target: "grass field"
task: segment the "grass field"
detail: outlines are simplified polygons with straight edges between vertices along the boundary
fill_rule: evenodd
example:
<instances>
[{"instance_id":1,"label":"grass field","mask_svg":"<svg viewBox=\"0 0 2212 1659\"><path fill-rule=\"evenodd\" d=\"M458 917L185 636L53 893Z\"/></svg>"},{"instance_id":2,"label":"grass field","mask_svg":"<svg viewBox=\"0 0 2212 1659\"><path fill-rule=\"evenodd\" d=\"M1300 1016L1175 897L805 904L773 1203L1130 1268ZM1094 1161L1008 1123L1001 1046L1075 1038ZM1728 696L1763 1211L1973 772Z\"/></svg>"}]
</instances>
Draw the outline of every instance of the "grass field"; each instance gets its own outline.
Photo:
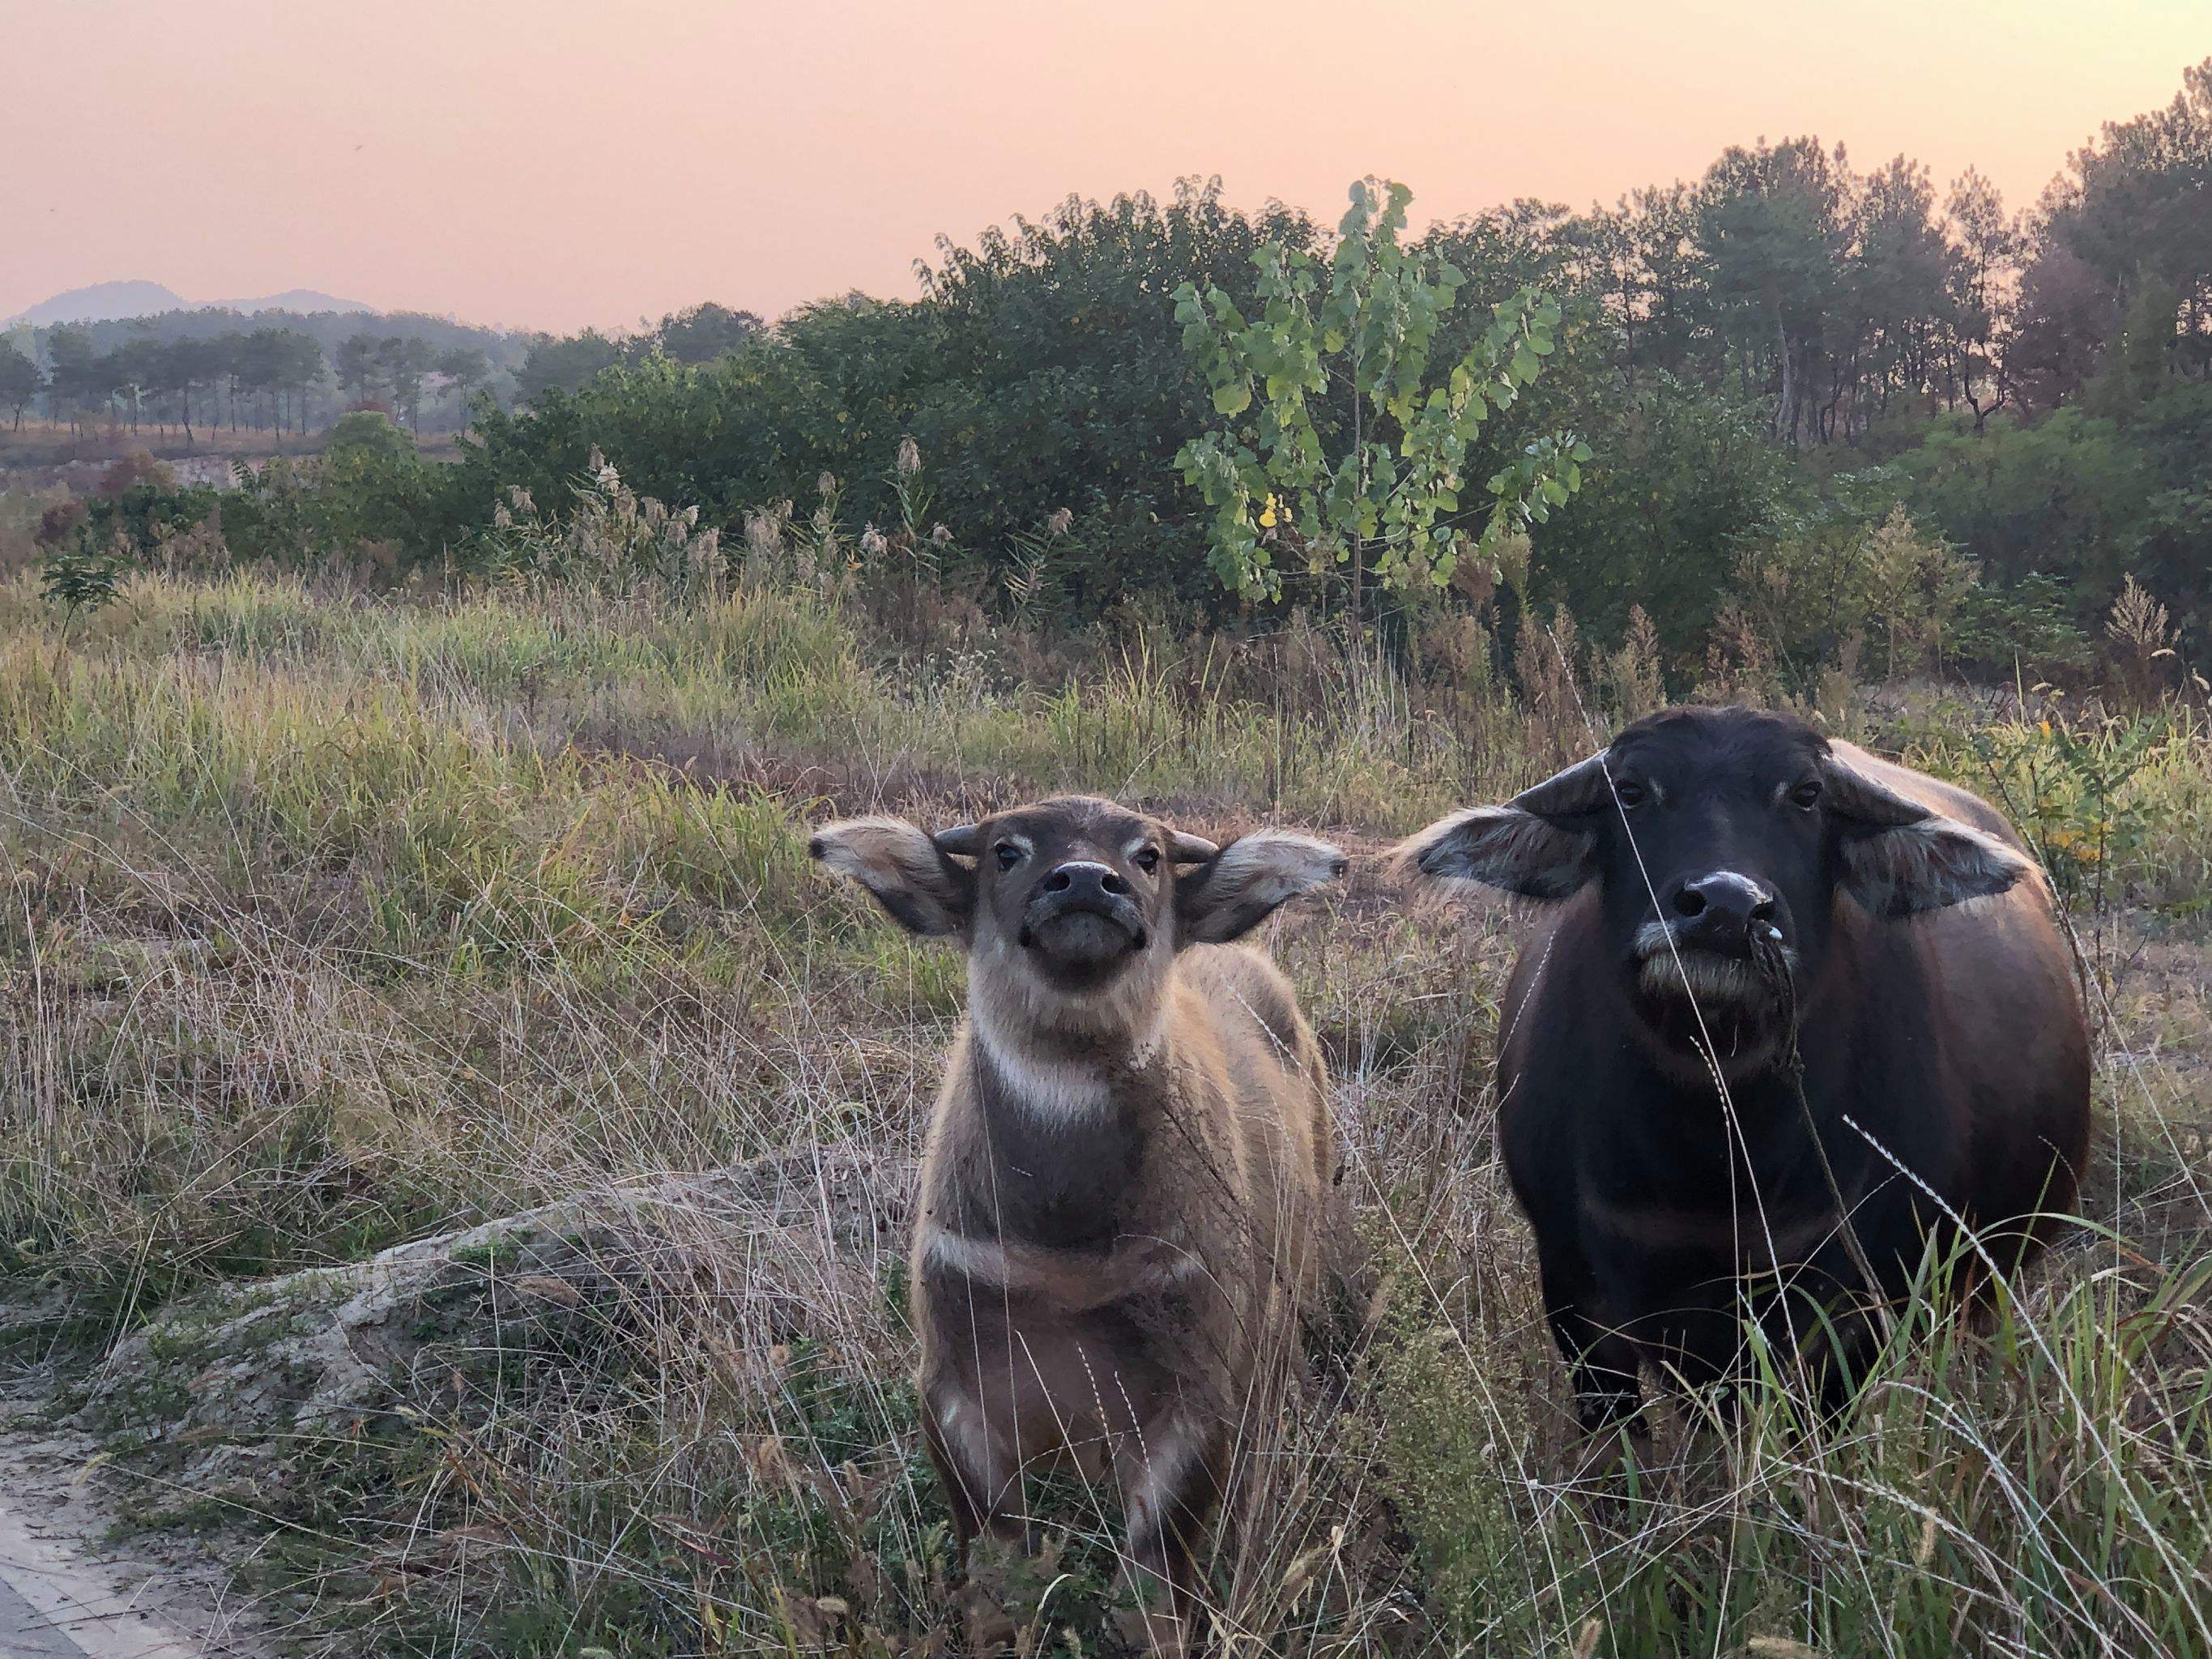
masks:
<instances>
[{"instance_id":1,"label":"grass field","mask_svg":"<svg viewBox=\"0 0 2212 1659\"><path fill-rule=\"evenodd\" d=\"M204 585L141 577L119 605L64 625L23 576L0 586L0 1262L9 1284L9 1363L58 1368L70 1405L118 1338L272 1279L625 1182L823 1146L895 1183L913 1154L962 983L954 953L915 945L807 866L806 823L881 804L927 822L1067 787L1120 795L1214 836L1265 820L1315 827L1367 851L1455 805L1505 795L1591 742L1597 724L1522 715L1498 697L1440 715L1384 665L1315 647L1267 662L1133 635L1064 681L1024 669L1016 641L890 662L834 605L779 590L680 605L520 592L407 606L240 574ZM2212 740L2185 711L2051 729L1921 695L1840 712L1854 732L2005 799L2073 895L2099 1033L2098 1150L2083 1231L1981 1332L1909 1316L1849 1421L1806 1420L1778 1374L1729 1425L1670 1434L1631 1469L1572 1444L1524 1230L1493 1157L1486 1060L1513 922L1503 911L1405 911L1371 871L1269 927L1333 1060L1348 1179L1389 1289L1378 1333L1334 1381L1287 1385L1249 1425L1236 1529L1212 1565L1224 1652L2177 1655L2212 1653L2212 1215L2204 1170L2212 1059ZM392 1378L380 1405L292 1429L216 1480L185 1385L100 1419L144 1524L242 1534L241 1573L318 1652L557 1655L940 1652L959 1641L945 1517L916 1442L895 1235L814 1295L767 1250L600 1304L549 1291L542 1316L471 1335L464 1358ZM1014 1595L1028 1652L1109 1649L1109 1518L1071 1494L1068 1529Z\"/></svg>"}]
</instances>

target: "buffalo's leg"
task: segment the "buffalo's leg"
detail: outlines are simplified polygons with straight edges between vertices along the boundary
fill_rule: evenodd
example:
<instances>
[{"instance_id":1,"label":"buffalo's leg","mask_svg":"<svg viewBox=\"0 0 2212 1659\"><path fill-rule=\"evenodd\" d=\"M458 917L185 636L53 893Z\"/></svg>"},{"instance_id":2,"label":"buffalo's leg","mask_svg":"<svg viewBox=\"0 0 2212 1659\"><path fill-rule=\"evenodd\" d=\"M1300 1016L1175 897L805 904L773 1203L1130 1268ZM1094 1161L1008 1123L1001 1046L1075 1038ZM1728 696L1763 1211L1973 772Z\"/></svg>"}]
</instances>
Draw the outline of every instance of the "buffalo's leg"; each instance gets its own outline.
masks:
<instances>
[{"instance_id":1,"label":"buffalo's leg","mask_svg":"<svg viewBox=\"0 0 2212 1659\"><path fill-rule=\"evenodd\" d=\"M1025 1540L1026 1525L1020 1510L1020 1473L1002 1425L992 1425L976 1396L950 1377L941 1377L924 1385L922 1413L925 1443L951 1510L959 1562L965 1568L971 1542L981 1533L1016 1544Z\"/></svg>"},{"instance_id":2,"label":"buffalo's leg","mask_svg":"<svg viewBox=\"0 0 2212 1659\"><path fill-rule=\"evenodd\" d=\"M977 1395L948 1376L923 1387L924 1441L951 1510L961 1590L957 1600L971 1651L1000 1651L1013 1642L1018 1625L1006 1606L1006 1572L1015 1558L1030 1551L1029 1531L1022 1508L1021 1462L1014 1452L1011 1422L993 1423ZM979 1562L975 1547L980 1538L991 1546Z\"/></svg>"},{"instance_id":3,"label":"buffalo's leg","mask_svg":"<svg viewBox=\"0 0 2212 1659\"><path fill-rule=\"evenodd\" d=\"M1838 1246L1818 1258L1807 1276L1806 1297L1815 1309L1804 1322L1812 1327L1804 1346L1804 1362L1823 1414L1832 1420L1847 1411L1880 1351L1887 1322L1882 1287L1867 1288L1863 1276Z\"/></svg>"},{"instance_id":4,"label":"buffalo's leg","mask_svg":"<svg viewBox=\"0 0 2212 1659\"><path fill-rule=\"evenodd\" d=\"M1115 1457L1127 1528L1127 1580L1135 1595L1144 1644L1152 1654L1172 1657L1186 1653L1194 1638L1202 1601L1198 1593L1198 1561L1206 1525L1221 1498L1227 1452L1220 1426L1180 1406L1155 1415L1139 1432L1124 1437Z\"/></svg>"},{"instance_id":5,"label":"buffalo's leg","mask_svg":"<svg viewBox=\"0 0 2212 1659\"><path fill-rule=\"evenodd\" d=\"M1585 1275L1548 1259L1542 1263L1541 1279L1548 1322L1569 1370L1578 1421L1586 1433L1599 1434L1626 1426L1632 1434L1645 1435L1636 1347L1625 1335L1598 1322L1587 1312L1592 1287Z\"/></svg>"}]
</instances>

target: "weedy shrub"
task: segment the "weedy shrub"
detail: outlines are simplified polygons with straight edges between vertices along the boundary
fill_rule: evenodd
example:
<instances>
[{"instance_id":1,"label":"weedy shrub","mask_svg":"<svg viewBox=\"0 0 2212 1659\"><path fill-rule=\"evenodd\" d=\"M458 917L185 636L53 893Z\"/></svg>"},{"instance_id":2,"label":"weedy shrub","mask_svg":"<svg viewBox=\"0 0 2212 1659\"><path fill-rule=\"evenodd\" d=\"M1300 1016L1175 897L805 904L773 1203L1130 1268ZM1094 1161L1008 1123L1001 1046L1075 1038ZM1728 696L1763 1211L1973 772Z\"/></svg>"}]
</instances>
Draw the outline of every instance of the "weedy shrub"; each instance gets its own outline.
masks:
<instances>
[{"instance_id":1,"label":"weedy shrub","mask_svg":"<svg viewBox=\"0 0 2212 1659\"><path fill-rule=\"evenodd\" d=\"M131 562L128 553L116 549L73 546L49 554L42 563L41 583L46 599L63 611L64 639L69 627L82 613L98 611L116 602Z\"/></svg>"},{"instance_id":2,"label":"weedy shrub","mask_svg":"<svg viewBox=\"0 0 2212 1659\"><path fill-rule=\"evenodd\" d=\"M1917 731L1913 752L1923 763L1998 804L2027 839L2063 899L2085 905L2098 921L2124 902L2149 902L2184 913L2200 908L2212 861L2204 835L2212 789L2202 718L2184 704L2158 713L2123 716L2089 709L2069 715L2055 698L2035 720L1989 725L1965 732Z\"/></svg>"},{"instance_id":3,"label":"weedy shrub","mask_svg":"<svg viewBox=\"0 0 2212 1659\"><path fill-rule=\"evenodd\" d=\"M506 501L495 507L491 527L465 550L463 562L471 570L514 577L540 587L585 588L618 599L642 592L690 598L721 592L729 576L716 528L701 526L697 505L678 508L631 489L597 447L592 448L584 476L570 486L572 504L565 515L543 514L526 488L510 485Z\"/></svg>"},{"instance_id":4,"label":"weedy shrub","mask_svg":"<svg viewBox=\"0 0 2212 1659\"><path fill-rule=\"evenodd\" d=\"M1942 669L1961 611L1978 585L1978 571L1958 550L1920 532L1900 506L1876 522L1865 522L1847 511L1824 516L1773 544L1746 553L1736 562L1735 585L1741 610L1756 629L1756 637L1801 685L1808 685L1855 635L1875 641L1884 679Z\"/></svg>"}]
</instances>

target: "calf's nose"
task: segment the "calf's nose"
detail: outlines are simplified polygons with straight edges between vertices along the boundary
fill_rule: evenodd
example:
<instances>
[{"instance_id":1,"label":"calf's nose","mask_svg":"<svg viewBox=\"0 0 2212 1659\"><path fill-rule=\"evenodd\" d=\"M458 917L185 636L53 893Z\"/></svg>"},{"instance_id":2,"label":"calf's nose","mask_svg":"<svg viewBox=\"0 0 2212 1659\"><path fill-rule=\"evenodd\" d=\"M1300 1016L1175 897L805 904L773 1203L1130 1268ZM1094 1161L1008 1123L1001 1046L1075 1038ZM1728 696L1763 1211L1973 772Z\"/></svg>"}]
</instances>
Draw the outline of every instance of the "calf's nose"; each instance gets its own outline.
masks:
<instances>
[{"instance_id":1,"label":"calf's nose","mask_svg":"<svg viewBox=\"0 0 2212 1659\"><path fill-rule=\"evenodd\" d=\"M1735 872L1721 871L1685 879L1676 885L1669 897L1669 907L1680 942L1694 947L1740 955L1748 955L1754 929L1772 927L1775 908L1771 896L1756 882Z\"/></svg>"},{"instance_id":2,"label":"calf's nose","mask_svg":"<svg viewBox=\"0 0 2212 1659\"><path fill-rule=\"evenodd\" d=\"M1060 865L1048 875L1042 884L1044 892L1066 895L1070 897L1124 896L1128 890L1127 884L1108 866L1096 861L1077 860Z\"/></svg>"}]
</instances>

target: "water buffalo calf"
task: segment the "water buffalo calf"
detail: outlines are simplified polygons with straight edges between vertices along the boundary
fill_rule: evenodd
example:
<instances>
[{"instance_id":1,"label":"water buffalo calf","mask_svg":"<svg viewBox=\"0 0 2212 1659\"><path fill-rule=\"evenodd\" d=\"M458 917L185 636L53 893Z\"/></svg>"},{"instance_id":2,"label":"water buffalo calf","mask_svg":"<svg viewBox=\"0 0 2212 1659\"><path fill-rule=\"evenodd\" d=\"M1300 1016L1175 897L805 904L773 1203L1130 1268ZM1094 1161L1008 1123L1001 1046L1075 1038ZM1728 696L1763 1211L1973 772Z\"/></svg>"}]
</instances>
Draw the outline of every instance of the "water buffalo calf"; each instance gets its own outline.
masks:
<instances>
[{"instance_id":1,"label":"water buffalo calf","mask_svg":"<svg viewBox=\"0 0 2212 1659\"><path fill-rule=\"evenodd\" d=\"M1233 1437L1267 1358L1283 1356L1319 1271L1334 1157L1322 1056L1286 981L1261 955L1231 944L1287 900L1333 878L1346 862L1336 848L1302 836L1259 832L1221 848L1100 799L1061 797L931 835L895 818L830 824L812 837L813 855L866 886L910 931L958 939L969 953L969 1017L952 1052L929 1132L913 1246L912 1306L922 1346L919 1379L927 1442L951 1504L963 1559L979 1531L1018 1541L1024 1534L1024 1473L1051 1461L1119 1480L1128 1530L1127 1557L1149 1648L1176 1654L1188 1643L1196 1588L1194 1548L1219 1496Z\"/></svg>"}]
</instances>

